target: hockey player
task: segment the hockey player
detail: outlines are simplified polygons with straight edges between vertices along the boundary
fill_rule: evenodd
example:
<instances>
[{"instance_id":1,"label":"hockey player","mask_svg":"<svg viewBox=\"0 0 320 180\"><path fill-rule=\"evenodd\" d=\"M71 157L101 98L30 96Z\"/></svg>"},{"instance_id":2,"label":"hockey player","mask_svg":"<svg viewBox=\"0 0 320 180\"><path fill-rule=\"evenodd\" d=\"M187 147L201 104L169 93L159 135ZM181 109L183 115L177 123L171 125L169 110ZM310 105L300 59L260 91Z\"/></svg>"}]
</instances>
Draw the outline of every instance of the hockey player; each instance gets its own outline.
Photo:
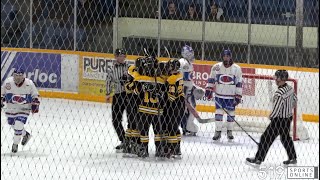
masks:
<instances>
[{"instance_id":1,"label":"hockey player","mask_svg":"<svg viewBox=\"0 0 320 180\"><path fill-rule=\"evenodd\" d=\"M9 126L10 124L14 131L14 136L12 148L12 153L16 153L18 150L18 145L20 142L24 146L27 144L31 137L30 133L24 129L24 126L30 113L38 113L40 103L38 98L39 94L33 82L29 79L24 77L24 70L20 68L14 70L13 76L6 79L1 87L1 110L4 105L4 102L6 102L7 108L5 112Z\"/></svg>"},{"instance_id":2,"label":"hockey player","mask_svg":"<svg viewBox=\"0 0 320 180\"><path fill-rule=\"evenodd\" d=\"M193 90L199 90L197 89L199 88L194 85L192 74L193 74L193 66L192 64L195 58L194 57L194 52L191 46L185 45L182 49L182 50L181 54L183 58L179 59L180 65L180 71L181 71L183 75L184 87L184 93L186 97L187 102L194 107L196 106L196 101ZM198 131L198 127L194 122L194 118L193 114L186 109L185 114L182 121L181 126L183 130L183 134L185 135L189 134L195 136Z\"/></svg>"},{"instance_id":3,"label":"hockey player","mask_svg":"<svg viewBox=\"0 0 320 180\"><path fill-rule=\"evenodd\" d=\"M137 105L136 100L137 102L137 97L138 96L133 93L135 87L134 84L134 79L138 77L139 73L137 71L139 65L140 67L140 62L142 58L138 58L135 63L135 65L130 66L128 69L128 76L126 84L125 82L125 87L127 95L127 99L128 105L126 109L128 116L128 125L127 129L125 133L125 145L123 153L127 153L126 156L129 154L136 154L137 152L138 145L140 144L140 134L137 125L136 117L137 109Z\"/></svg>"},{"instance_id":4,"label":"hockey player","mask_svg":"<svg viewBox=\"0 0 320 180\"><path fill-rule=\"evenodd\" d=\"M160 133L162 132L161 121L163 113L164 101L162 97L165 90L165 81L160 75L156 73L157 63L158 65L158 60L153 57L147 57L141 61L141 65L138 69L139 76L134 80L135 86L134 92L137 94L138 111L137 116L138 126L140 133L140 141L141 139L140 151L138 155L140 157L145 158L149 156L148 148L149 138L149 128L152 123L155 138L156 154L160 154L161 148L161 137L164 136Z\"/></svg>"},{"instance_id":5,"label":"hockey player","mask_svg":"<svg viewBox=\"0 0 320 180\"><path fill-rule=\"evenodd\" d=\"M228 49L223 51L222 55L223 57L223 61L216 64L212 67L209 79L206 87L206 91L205 95L209 100L212 99L213 94L215 88L215 100L216 104L215 105L216 109L215 116L215 132L213 140L219 140L221 137L221 132L223 124L223 116L224 112L223 107L229 114L227 117L227 137L231 142L234 138L232 132L234 124L235 112L235 107L241 102L242 94L242 72L240 66L236 65L232 60L231 51Z\"/></svg>"},{"instance_id":6,"label":"hockey player","mask_svg":"<svg viewBox=\"0 0 320 180\"><path fill-rule=\"evenodd\" d=\"M183 90L183 77L182 73L178 71L180 67L180 63L178 59L171 59L167 64L168 77L166 83L168 100L164 109L165 122L168 124L167 127L168 136L167 140L170 151L170 155L171 153L175 159L181 159L181 150L180 146L181 138L181 134L179 126L184 115L185 107L185 96Z\"/></svg>"}]
</instances>

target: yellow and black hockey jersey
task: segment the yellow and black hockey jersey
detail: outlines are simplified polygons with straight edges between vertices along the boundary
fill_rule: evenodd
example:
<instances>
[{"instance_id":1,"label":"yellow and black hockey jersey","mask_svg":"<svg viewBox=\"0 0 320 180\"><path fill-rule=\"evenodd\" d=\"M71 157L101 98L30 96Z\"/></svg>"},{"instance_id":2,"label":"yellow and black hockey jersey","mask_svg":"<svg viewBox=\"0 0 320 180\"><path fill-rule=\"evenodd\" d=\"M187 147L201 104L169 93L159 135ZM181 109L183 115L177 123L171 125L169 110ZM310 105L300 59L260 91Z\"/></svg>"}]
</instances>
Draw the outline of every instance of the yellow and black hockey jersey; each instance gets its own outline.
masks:
<instances>
[{"instance_id":1,"label":"yellow and black hockey jersey","mask_svg":"<svg viewBox=\"0 0 320 180\"><path fill-rule=\"evenodd\" d=\"M125 84L125 89L127 94L129 94L133 93L134 87L135 89L134 83L134 79L139 76L139 74L135 69L135 65L134 67L133 65L128 68L128 73L129 77L127 82Z\"/></svg>"},{"instance_id":2,"label":"yellow and black hockey jersey","mask_svg":"<svg viewBox=\"0 0 320 180\"><path fill-rule=\"evenodd\" d=\"M165 80L163 77L159 77L155 78L156 77L142 76L137 76L134 80L134 87L135 85L134 93L139 96L138 97L138 112L154 115L163 114L163 109L165 102L163 94L165 92L166 88L165 84Z\"/></svg>"},{"instance_id":3,"label":"yellow and black hockey jersey","mask_svg":"<svg viewBox=\"0 0 320 180\"><path fill-rule=\"evenodd\" d=\"M176 73L178 74L174 74L168 77L167 78L166 84L167 88L167 93L169 101L174 101L178 98L180 97L184 97L185 96L183 90L183 75L180 73Z\"/></svg>"},{"instance_id":4,"label":"yellow and black hockey jersey","mask_svg":"<svg viewBox=\"0 0 320 180\"><path fill-rule=\"evenodd\" d=\"M183 83L183 75L180 73L176 74L174 74L168 77L166 83L166 89L168 100L166 104L165 110L164 110L166 114L175 116L168 116L170 117L170 121L177 121L181 120L185 110L185 95L183 89L184 88Z\"/></svg>"}]
</instances>

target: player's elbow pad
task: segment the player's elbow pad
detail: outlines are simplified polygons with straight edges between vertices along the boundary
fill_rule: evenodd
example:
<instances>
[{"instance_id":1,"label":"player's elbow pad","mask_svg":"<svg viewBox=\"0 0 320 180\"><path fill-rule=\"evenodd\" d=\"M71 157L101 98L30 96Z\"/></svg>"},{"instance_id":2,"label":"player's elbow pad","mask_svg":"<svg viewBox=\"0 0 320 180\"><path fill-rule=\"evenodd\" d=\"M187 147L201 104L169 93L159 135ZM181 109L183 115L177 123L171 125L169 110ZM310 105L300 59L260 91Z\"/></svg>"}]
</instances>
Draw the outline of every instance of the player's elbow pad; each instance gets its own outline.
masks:
<instances>
[{"instance_id":1,"label":"player's elbow pad","mask_svg":"<svg viewBox=\"0 0 320 180\"><path fill-rule=\"evenodd\" d=\"M32 101L31 105L31 109L32 113L38 113L39 112L39 108L40 102L38 98L34 98Z\"/></svg>"}]
</instances>

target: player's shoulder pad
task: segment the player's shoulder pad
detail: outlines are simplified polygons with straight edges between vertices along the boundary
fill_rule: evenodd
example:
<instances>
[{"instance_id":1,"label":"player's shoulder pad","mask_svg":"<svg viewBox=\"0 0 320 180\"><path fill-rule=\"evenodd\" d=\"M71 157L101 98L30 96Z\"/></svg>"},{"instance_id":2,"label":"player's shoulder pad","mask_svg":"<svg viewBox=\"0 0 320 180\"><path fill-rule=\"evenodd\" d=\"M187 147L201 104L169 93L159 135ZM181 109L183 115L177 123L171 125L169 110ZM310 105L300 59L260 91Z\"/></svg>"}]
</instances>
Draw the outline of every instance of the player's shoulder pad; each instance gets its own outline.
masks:
<instances>
[{"instance_id":1,"label":"player's shoulder pad","mask_svg":"<svg viewBox=\"0 0 320 180\"><path fill-rule=\"evenodd\" d=\"M136 71L134 71L131 76L134 78L139 77L141 75Z\"/></svg>"},{"instance_id":2,"label":"player's shoulder pad","mask_svg":"<svg viewBox=\"0 0 320 180\"><path fill-rule=\"evenodd\" d=\"M179 74L172 75L167 78L167 82L170 84L174 84L178 81L183 79L183 77L181 73L177 73Z\"/></svg>"},{"instance_id":3,"label":"player's shoulder pad","mask_svg":"<svg viewBox=\"0 0 320 180\"><path fill-rule=\"evenodd\" d=\"M130 65L128 69L128 74L132 76L133 76L133 74L135 70L135 66L134 65Z\"/></svg>"},{"instance_id":4,"label":"player's shoulder pad","mask_svg":"<svg viewBox=\"0 0 320 180\"><path fill-rule=\"evenodd\" d=\"M26 85L35 85L33 81L31 79L27 78L25 78L25 81Z\"/></svg>"},{"instance_id":5,"label":"player's shoulder pad","mask_svg":"<svg viewBox=\"0 0 320 180\"><path fill-rule=\"evenodd\" d=\"M14 80L12 76L9 77L5 80L3 84L8 83L9 83L13 82L14 84Z\"/></svg>"},{"instance_id":6,"label":"player's shoulder pad","mask_svg":"<svg viewBox=\"0 0 320 180\"><path fill-rule=\"evenodd\" d=\"M221 68L223 64L222 62L219 62L213 65L212 70L217 71L219 71Z\"/></svg>"},{"instance_id":7,"label":"player's shoulder pad","mask_svg":"<svg viewBox=\"0 0 320 180\"><path fill-rule=\"evenodd\" d=\"M241 67L237 64L233 63L233 66L237 69L241 69Z\"/></svg>"}]
</instances>

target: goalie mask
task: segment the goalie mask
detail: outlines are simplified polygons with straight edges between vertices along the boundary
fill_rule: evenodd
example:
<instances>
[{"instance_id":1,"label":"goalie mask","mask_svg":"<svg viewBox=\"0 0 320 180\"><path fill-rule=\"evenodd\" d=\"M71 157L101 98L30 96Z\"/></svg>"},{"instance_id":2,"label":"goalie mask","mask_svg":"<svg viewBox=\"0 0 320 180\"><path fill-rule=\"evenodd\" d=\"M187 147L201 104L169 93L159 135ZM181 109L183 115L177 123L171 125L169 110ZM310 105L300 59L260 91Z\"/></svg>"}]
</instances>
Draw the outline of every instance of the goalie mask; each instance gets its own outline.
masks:
<instances>
[{"instance_id":1,"label":"goalie mask","mask_svg":"<svg viewBox=\"0 0 320 180\"><path fill-rule=\"evenodd\" d=\"M231 50L227 49L222 52L223 63L225 67L230 67L233 63Z\"/></svg>"},{"instance_id":2,"label":"goalie mask","mask_svg":"<svg viewBox=\"0 0 320 180\"><path fill-rule=\"evenodd\" d=\"M13 75L14 80L15 84L19 85L20 84L23 82L25 77L24 76L24 70L20 68L18 68L14 70Z\"/></svg>"},{"instance_id":3,"label":"goalie mask","mask_svg":"<svg viewBox=\"0 0 320 180\"><path fill-rule=\"evenodd\" d=\"M194 52L191 46L185 45L182 49L181 53L182 57L189 61L191 64L194 60Z\"/></svg>"}]
</instances>

